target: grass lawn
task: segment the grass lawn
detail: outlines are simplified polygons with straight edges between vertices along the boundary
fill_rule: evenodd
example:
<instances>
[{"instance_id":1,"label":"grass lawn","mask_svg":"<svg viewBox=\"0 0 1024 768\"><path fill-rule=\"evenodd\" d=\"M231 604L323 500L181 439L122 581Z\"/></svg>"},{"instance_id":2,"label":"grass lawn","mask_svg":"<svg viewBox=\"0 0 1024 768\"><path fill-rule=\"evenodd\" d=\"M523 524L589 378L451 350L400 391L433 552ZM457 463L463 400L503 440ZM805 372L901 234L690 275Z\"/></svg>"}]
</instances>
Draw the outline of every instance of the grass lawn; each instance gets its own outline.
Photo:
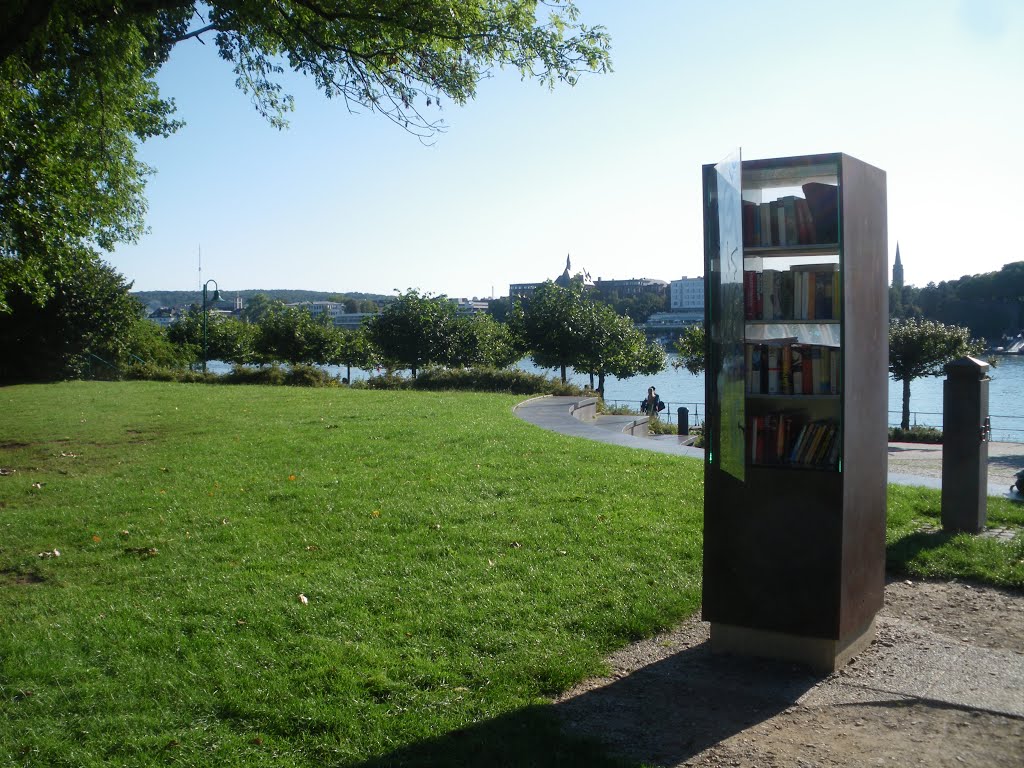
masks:
<instances>
[{"instance_id":1,"label":"grass lawn","mask_svg":"<svg viewBox=\"0 0 1024 768\"><path fill-rule=\"evenodd\" d=\"M0 478L0 763L35 765L359 765L379 758L385 762L602 765L602 757L560 738L544 705L551 695L601 668L602 653L693 613L700 594L702 464L566 438L526 425L511 414L514 396L134 383L73 383L0 389L0 466L17 472Z\"/></svg>"},{"instance_id":2,"label":"grass lawn","mask_svg":"<svg viewBox=\"0 0 1024 768\"><path fill-rule=\"evenodd\" d=\"M209 766L614 765L599 749L561 737L546 702L573 682L600 671L603 653L691 615L700 603L702 468L700 462L562 437L527 425L511 415L517 396L170 384L80 383L0 388L0 469L0 515L0 763L35 766L164 765ZM889 567L917 575L962 576L1024 587L1024 545L918 534L921 524L939 518L939 493L890 487ZM991 522L1024 525L1020 509L995 501L988 512Z\"/></svg>"}]
</instances>

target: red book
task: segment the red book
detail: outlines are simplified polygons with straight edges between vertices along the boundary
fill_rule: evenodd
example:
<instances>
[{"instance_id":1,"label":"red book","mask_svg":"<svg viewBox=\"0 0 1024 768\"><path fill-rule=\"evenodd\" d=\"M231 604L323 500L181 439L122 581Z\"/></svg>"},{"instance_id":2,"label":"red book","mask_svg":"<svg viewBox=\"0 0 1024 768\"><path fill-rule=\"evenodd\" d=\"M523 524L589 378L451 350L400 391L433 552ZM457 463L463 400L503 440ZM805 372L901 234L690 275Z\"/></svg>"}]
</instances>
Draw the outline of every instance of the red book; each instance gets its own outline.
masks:
<instances>
[{"instance_id":1,"label":"red book","mask_svg":"<svg viewBox=\"0 0 1024 768\"><path fill-rule=\"evenodd\" d=\"M757 274L751 270L744 273L744 300L745 320L750 321L757 319L756 312L756 298Z\"/></svg>"},{"instance_id":2,"label":"red book","mask_svg":"<svg viewBox=\"0 0 1024 768\"><path fill-rule=\"evenodd\" d=\"M804 346L803 351L803 372L802 393L807 395L814 394L813 357L813 352L809 346Z\"/></svg>"}]
</instances>

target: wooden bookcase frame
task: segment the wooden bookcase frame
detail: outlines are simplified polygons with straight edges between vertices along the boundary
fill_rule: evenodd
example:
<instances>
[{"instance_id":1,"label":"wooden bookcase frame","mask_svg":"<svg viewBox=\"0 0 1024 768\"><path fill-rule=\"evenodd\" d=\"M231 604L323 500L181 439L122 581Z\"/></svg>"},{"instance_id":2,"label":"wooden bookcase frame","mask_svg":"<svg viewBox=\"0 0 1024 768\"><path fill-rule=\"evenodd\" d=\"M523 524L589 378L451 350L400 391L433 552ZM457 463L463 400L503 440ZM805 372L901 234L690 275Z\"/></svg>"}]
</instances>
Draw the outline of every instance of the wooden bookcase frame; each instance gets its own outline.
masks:
<instances>
[{"instance_id":1,"label":"wooden bookcase frame","mask_svg":"<svg viewBox=\"0 0 1024 768\"><path fill-rule=\"evenodd\" d=\"M703 618L711 623L712 649L795 660L826 670L837 669L871 641L884 592L886 493L887 472L888 344L886 173L843 153L745 161L737 154L703 169L707 352ZM772 339L772 334L828 335L835 342L834 395L755 395L748 393L746 343ZM766 323L751 319L744 301L745 270L781 265L781 271L807 260L837 263L833 316L825 321L790 322L766 328ZM801 195L803 182L833 182L837 222L831 223L836 242L823 243L790 236L786 245L743 242L744 201L756 201L759 193ZM795 424L823 417L836 425L834 460L810 466L788 462L797 430L784 434L784 449L776 452L774 466L752 463L749 415L773 411L794 415Z\"/></svg>"}]
</instances>

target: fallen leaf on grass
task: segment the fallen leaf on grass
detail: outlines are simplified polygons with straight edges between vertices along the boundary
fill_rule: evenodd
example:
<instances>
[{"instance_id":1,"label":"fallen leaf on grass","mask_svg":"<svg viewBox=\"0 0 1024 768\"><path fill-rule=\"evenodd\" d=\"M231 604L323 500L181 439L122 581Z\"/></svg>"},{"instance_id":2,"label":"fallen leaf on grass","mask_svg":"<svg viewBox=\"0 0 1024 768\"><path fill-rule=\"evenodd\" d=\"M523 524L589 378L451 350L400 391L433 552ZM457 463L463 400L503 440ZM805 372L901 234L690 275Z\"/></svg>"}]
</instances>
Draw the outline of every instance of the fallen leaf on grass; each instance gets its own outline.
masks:
<instances>
[{"instance_id":1,"label":"fallen leaf on grass","mask_svg":"<svg viewBox=\"0 0 1024 768\"><path fill-rule=\"evenodd\" d=\"M41 489L43 488L45 484L40 482L35 482L34 484L33 482L31 487L37 489Z\"/></svg>"},{"instance_id":2,"label":"fallen leaf on grass","mask_svg":"<svg viewBox=\"0 0 1024 768\"><path fill-rule=\"evenodd\" d=\"M70 452L61 452L59 457L70 458L77 458L78 454Z\"/></svg>"},{"instance_id":3,"label":"fallen leaf on grass","mask_svg":"<svg viewBox=\"0 0 1024 768\"><path fill-rule=\"evenodd\" d=\"M92 535L92 541L98 543L102 541L101 537L98 535Z\"/></svg>"},{"instance_id":4,"label":"fallen leaf on grass","mask_svg":"<svg viewBox=\"0 0 1024 768\"><path fill-rule=\"evenodd\" d=\"M305 547L305 551L310 552L319 550L319 547L315 545L310 545Z\"/></svg>"},{"instance_id":5,"label":"fallen leaf on grass","mask_svg":"<svg viewBox=\"0 0 1024 768\"><path fill-rule=\"evenodd\" d=\"M297 476L293 474L292 474L288 476L288 480L291 481L295 481L297 478Z\"/></svg>"},{"instance_id":6,"label":"fallen leaf on grass","mask_svg":"<svg viewBox=\"0 0 1024 768\"><path fill-rule=\"evenodd\" d=\"M306 605L307 605L309 601L307 597L304 594L300 593L298 595L298 600L301 604Z\"/></svg>"},{"instance_id":7,"label":"fallen leaf on grass","mask_svg":"<svg viewBox=\"0 0 1024 768\"><path fill-rule=\"evenodd\" d=\"M39 558L53 558L60 557L61 555L60 551L54 548L53 550L41 552L38 555Z\"/></svg>"},{"instance_id":8,"label":"fallen leaf on grass","mask_svg":"<svg viewBox=\"0 0 1024 768\"><path fill-rule=\"evenodd\" d=\"M522 545L517 541L512 541L509 546L514 549L520 549Z\"/></svg>"},{"instance_id":9,"label":"fallen leaf on grass","mask_svg":"<svg viewBox=\"0 0 1024 768\"><path fill-rule=\"evenodd\" d=\"M154 547L127 547L123 550L125 554L133 554L141 556L150 557L156 556L159 554L159 550Z\"/></svg>"},{"instance_id":10,"label":"fallen leaf on grass","mask_svg":"<svg viewBox=\"0 0 1024 768\"><path fill-rule=\"evenodd\" d=\"M15 469L5 468L0 468L0 476L8 476L13 475L16 471Z\"/></svg>"}]
</instances>

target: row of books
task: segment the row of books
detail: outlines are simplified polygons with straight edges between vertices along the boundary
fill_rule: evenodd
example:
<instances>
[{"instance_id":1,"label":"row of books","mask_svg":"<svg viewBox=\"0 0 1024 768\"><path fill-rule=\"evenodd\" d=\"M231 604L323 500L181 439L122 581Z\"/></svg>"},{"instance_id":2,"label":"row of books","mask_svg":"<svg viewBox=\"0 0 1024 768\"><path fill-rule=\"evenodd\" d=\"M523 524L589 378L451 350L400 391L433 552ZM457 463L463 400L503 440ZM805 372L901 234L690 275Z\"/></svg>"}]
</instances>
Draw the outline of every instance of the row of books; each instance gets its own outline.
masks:
<instances>
[{"instance_id":1,"label":"row of books","mask_svg":"<svg viewBox=\"0 0 1024 768\"><path fill-rule=\"evenodd\" d=\"M840 349L826 346L785 343L781 344L745 344L746 393L750 394L793 395L808 395L837 394L840 377Z\"/></svg>"},{"instance_id":2,"label":"row of books","mask_svg":"<svg viewBox=\"0 0 1024 768\"><path fill-rule=\"evenodd\" d=\"M746 436L750 463L761 465L778 465L832 469L837 467L841 445L840 432L837 422L831 419L807 421L802 415L782 412L751 416Z\"/></svg>"},{"instance_id":3,"label":"row of books","mask_svg":"<svg viewBox=\"0 0 1024 768\"><path fill-rule=\"evenodd\" d=\"M744 248L759 247L787 246L815 244L816 238L813 222L806 199L791 195L769 202L761 203L743 202L743 230Z\"/></svg>"},{"instance_id":4,"label":"row of books","mask_svg":"<svg viewBox=\"0 0 1024 768\"><path fill-rule=\"evenodd\" d=\"M782 196L775 200L758 203L743 200L742 207L744 248L767 247L791 247L803 245L836 243L838 239L838 188L834 185L810 182L802 186L805 197L790 195Z\"/></svg>"},{"instance_id":5,"label":"row of books","mask_svg":"<svg viewBox=\"0 0 1024 768\"><path fill-rule=\"evenodd\" d=\"M749 321L793 319L802 320L838 320L838 314L840 291L838 265L833 263L795 265L786 270L748 271L744 273L744 301L745 319Z\"/></svg>"}]
</instances>

